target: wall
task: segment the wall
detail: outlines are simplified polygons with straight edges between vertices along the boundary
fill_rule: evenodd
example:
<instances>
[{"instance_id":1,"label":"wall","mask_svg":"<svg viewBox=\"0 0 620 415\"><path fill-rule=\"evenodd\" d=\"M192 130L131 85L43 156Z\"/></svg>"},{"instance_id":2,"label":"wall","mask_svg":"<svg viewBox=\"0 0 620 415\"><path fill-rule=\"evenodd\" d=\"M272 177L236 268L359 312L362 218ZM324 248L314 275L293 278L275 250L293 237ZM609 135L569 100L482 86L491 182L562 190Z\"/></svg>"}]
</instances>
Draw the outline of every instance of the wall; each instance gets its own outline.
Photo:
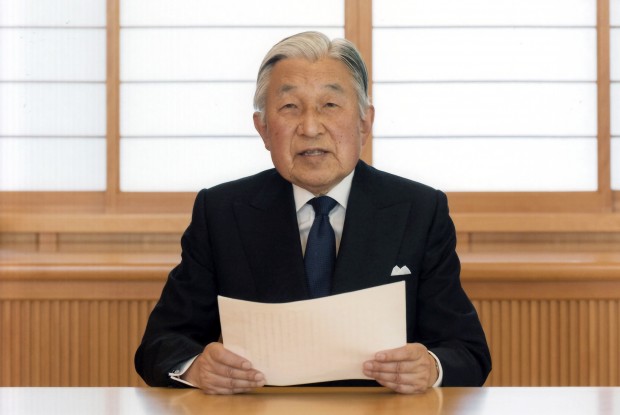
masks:
<instances>
[{"instance_id":1,"label":"wall","mask_svg":"<svg viewBox=\"0 0 620 415\"><path fill-rule=\"evenodd\" d=\"M143 386L133 369L133 354L140 340L147 317L160 293L166 275L178 260L177 234L137 237L104 252L101 236L61 235L42 251L36 244L34 236L4 237L4 248L0 252L0 386ZM460 246L463 285L475 304L486 332L495 367L486 385L493 386L565 385L620 385L620 365L618 358L620 323L620 259L616 235L610 235L603 241L591 241L589 250L576 251L565 235L540 235L517 248L525 236L459 235L469 242ZM536 248L536 239L541 246L555 246L553 253ZM502 243L512 249L501 251Z\"/></svg>"}]
</instances>

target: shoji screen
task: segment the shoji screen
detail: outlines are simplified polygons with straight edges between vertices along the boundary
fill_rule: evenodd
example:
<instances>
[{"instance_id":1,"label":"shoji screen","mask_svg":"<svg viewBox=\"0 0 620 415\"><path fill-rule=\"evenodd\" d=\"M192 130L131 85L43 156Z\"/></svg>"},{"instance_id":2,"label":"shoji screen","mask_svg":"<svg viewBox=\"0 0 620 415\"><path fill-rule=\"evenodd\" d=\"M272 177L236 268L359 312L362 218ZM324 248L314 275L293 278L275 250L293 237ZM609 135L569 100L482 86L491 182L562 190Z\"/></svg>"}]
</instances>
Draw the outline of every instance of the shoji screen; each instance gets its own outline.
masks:
<instances>
[{"instance_id":1,"label":"shoji screen","mask_svg":"<svg viewBox=\"0 0 620 415\"><path fill-rule=\"evenodd\" d=\"M373 160L377 167L450 191L592 191L597 189L596 42L596 0L478 0L465 2L458 0L383 0L373 2L373 57L374 101L377 110L373 146Z\"/></svg>"},{"instance_id":2,"label":"shoji screen","mask_svg":"<svg viewBox=\"0 0 620 415\"><path fill-rule=\"evenodd\" d=\"M611 52L610 60L611 66L611 132L612 136L611 145L611 163L612 189L616 190L620 190L620 0L611 0L610 9L611 38L610 36Z\"/></svg>"},{"instance_id":3,"label":"shoji screen","mask_svg":"<svg viewBox=\"0 0 620 415\"><path fill-rule=\"evenodd\" d=\"M200 0L121 0L121 191L194 191L272 167L270 158L253 126L252 117L253 112L252 101L257 70L263 56L274 43L291 34L310 29L320 30L332 37L344 37L344 5L342 0L310 0L298 1L276 0L258 1Z\"/></svg>"},{"instance_id":4,"label":"shoji screen","mask_svg":"<svg viewBox=\"0 0 620 415\"><path fill-rule=\"evenodd\" d=\"M18 1L0 0L0 190L19 191L104 191L106 186L106 126L105 93L106 15L105 0L54 0L24 0Z\"/></svg>"}]
</instances>

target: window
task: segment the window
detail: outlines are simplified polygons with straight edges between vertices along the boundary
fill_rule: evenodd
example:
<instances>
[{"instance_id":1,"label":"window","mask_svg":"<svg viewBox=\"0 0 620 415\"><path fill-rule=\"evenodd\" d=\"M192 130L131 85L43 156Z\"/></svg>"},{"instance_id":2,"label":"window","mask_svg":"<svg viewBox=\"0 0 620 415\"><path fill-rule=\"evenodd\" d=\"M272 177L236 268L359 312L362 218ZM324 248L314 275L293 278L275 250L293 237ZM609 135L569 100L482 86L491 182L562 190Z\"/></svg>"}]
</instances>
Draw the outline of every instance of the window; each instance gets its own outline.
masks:
<instances>
[{"instance_id":1,"label":"window","mask_svg":"<svg viewBox=\"0 0 620 415\"><path fill-rule=\"evenodd\" d=\"M18 1L0 1L0 191L104 191L106 187L106 145L105 0L92 0L76 2L67 0L53 2L32 0Z\"/></svg>"},{"instance_id":2,"label":"window","mask_svg":"<svg viewBox=\"0 0 620 415\"><path fill-rule=\"evenodd\" d=\"M377 109L374 138L364 151L364 158L378 167L448 191L454 212L598 212L620 207L620 37L620 0L479 0L464 3L456 0L327 0L242 2L218 0L91 0L21 1L0 0L0 193L0 209L114 212L187 212L197 190L271 167L269 156L252 125L252 98L257 67L268 48L283 36L313 28L334 37L347 36L357 43L372 71L372 99Z\"/></svg>"},{"instance_id":3,"label":"window","mask_svg":"<svg viewBox=\"0 0 620 415\"><path fill-rule=\"evenodd\" d=\"M181 1L121 0L120 190L126 192L195 191L273 167L270 157L254 128L252 120L252 102L257 70L266 51L280 39L302 30L321 30L331 37L344 37L344 5L342 1L314 0L292 2L284 0L239 3L227 1Z\"/></svg>"},{"instance_id":4,"label":"window","mask_svg":"<svg viewBox=\"0 0 620 415\"><path fill-rule=\"evenodd\" d=\"M610 58L611 74L611 132L612 136L611 143L611 175L612 189L617 191L620 190L620 0L611 0L610 21L611 26L610 45L611 54Z\"/></svg>"},{"instance_id":5,"label":"window","mask_svg":"<svg viewBox=\"0 0 620 415\"><path fill-rule=\"evenodd\" d=\"M374 144L374 160L377 167L451 191L597 191L596 1L552 1L492 0L465 2L455 0L427 1L392 0L374 3L374 26L373 35L374 101L378 108Z\"/></svg>"}]
</instances>

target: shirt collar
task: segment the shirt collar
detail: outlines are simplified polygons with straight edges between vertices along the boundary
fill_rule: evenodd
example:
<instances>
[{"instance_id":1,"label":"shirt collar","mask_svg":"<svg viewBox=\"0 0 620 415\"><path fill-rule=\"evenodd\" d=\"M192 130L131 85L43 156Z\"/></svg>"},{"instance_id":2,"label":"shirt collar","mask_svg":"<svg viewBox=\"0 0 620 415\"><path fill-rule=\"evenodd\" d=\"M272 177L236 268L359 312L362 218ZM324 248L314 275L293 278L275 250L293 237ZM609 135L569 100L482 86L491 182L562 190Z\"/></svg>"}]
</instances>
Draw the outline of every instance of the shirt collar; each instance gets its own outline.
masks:
<instances>
[{"instance_id":1,"label":"shirt collar","mask_svg":"<svg viewBox=\"0 0 620 415\"><path fill-rule=\"evenodd\" d=\"M354 170L326 194L328 196L335 200L346 209L347 203L351 188L353 176L355 170ZM293 183L293 189L296 208L296 213L310 200L315 197L311 192L298 186Z\"/></svg>"}]
</instances>

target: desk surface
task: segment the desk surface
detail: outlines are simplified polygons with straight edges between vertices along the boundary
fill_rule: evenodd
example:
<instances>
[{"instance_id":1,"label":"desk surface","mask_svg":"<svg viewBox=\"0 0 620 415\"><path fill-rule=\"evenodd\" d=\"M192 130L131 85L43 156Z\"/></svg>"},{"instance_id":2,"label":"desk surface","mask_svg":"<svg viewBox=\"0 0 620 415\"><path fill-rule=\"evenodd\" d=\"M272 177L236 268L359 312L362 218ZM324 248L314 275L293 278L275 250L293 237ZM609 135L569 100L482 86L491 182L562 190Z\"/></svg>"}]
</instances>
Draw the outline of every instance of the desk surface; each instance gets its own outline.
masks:
<instances>
[{"instance_id":1,"label":"desk surface","mask_svg":"<svg viewBox=\"0 0 620 415\"><path fill-rule=\"evenodd\" d=\"M593 387L569 388L437 388L420 395L399 395L380 388L265 388L249 394L230 396L208 396L192 389L140 388L6 388L0 388L0 414L28 415L33 414L92 414L136 415L147 414L193 414L198 413L240 415L265 414L278 415L333 414L343 415L354 414L462 415L513 414L525 415L552 414L570 415L574 414L603 415L620 414L620 387L608 388Z\"/></svg>"}]
</instances>

